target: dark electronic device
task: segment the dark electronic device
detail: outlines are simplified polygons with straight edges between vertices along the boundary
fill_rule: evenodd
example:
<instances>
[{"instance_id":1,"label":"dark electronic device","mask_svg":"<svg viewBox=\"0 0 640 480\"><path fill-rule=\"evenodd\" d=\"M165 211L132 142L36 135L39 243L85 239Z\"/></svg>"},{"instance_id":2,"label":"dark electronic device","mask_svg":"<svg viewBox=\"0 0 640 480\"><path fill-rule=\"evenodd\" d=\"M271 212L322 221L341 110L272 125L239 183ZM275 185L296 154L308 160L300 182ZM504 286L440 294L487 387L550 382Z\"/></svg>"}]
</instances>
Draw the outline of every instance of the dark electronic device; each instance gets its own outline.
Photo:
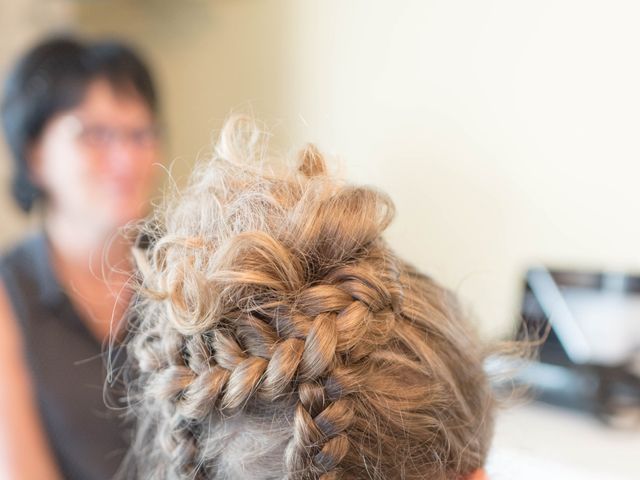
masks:
<instances>
[{"instance_id":1,"label":"dark electronic device","mask_svg":"<svg viewBox=\"0 0 640 480\"><path fill-rule=\"evenodd\" d=\"M632 417L634 424L640 417L640 277L625 274L551 270L544 268L529 269L526 275L521 312L522 317L521 336L533 332L546 332L547 336L539 351L538 360L522 371L518 379L529 386L538 399L553 404L590 411L609 422L623 422Z\"/></svg>"}]
</instances>

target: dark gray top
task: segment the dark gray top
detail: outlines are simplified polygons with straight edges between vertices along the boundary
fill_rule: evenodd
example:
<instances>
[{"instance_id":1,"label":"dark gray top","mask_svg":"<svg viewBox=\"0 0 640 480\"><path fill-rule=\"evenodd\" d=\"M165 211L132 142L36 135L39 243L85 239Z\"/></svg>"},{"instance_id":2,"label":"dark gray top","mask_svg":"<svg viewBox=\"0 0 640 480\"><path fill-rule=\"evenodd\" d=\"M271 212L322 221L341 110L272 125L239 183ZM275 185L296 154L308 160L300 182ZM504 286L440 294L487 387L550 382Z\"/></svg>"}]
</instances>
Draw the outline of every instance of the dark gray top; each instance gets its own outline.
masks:
<instances>
[{"instance_id":1,"label":"dark gray top","mask_svg":"<svg viewBox=\"0 0 640 480\"><path fill-rule=\"evenodd\" d=\"M46 236L41 233L27 239L0 259L0 274L20 327L24 350L37 396L37 403L48 438L62 473L68 480L107 480L114 475L126 451L128 434L121 419L121 412L106 406L103 393L106 370L106 351L84 324L57 280L51 264Z\"/></svg>"}]
</instances>

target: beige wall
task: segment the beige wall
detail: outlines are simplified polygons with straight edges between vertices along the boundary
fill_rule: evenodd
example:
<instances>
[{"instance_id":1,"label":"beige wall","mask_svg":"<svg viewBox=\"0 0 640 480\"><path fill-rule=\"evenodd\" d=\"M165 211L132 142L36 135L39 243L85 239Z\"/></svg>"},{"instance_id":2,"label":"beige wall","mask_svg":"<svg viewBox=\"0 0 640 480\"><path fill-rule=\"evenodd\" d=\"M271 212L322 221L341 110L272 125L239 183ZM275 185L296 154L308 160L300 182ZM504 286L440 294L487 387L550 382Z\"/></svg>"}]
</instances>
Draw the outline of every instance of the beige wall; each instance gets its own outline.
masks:
<instances>
[{"instance_id":1,"label":"beige wall","mask_svg":"<svg viewBox=\"0 0 640 480\"><path fill-rule=\"evenodd\" d=\"M4 82L6 73L21 51L29 45L45 32L66 28L69 24L71 16L68 2L61 0L49 0L45 2L37 0L0 0L0 30L2 37L0 44L0 80ZM19 238L34 222L27 219L20 213L11 200L8 189L11 173L11 165L7 147L0 128L0 247L4 247Z\"/></svg>"},{"instance_id":2,"label":"beige wall","mask_svg":"<svg viewBox=\"0 0 640 480\"><path fill-rule=\"evenodd\" d=\"M286 146L311 139L339 158L351 179L378 185L391 193L397 204L398 216L388 235L392 243L407 257L458 291L489 333L508 331L514 317L524 267L537 262L566 266L640 270L637 181L639 177L640 73L637 57L639 5L631 1L404 0L400 1L335 0L95 1L69 3L73 23L89 34L119 34L142 46L156 65L165 96L166 118L171 138L168 154L180 176L197 155L207 150L211 136L230 109L251 104L256 114L275 127L277 145Z\"/></svg>"}]
</instances>

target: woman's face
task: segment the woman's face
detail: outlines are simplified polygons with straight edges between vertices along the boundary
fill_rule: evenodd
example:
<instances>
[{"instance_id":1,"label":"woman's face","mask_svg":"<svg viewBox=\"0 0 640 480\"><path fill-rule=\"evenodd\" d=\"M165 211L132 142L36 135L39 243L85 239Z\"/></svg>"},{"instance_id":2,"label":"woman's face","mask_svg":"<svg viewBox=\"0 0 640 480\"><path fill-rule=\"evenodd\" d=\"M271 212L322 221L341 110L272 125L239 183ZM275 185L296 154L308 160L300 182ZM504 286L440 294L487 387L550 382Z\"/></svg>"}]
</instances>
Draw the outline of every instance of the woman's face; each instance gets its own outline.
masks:
<instances>
[{"instance_id":1,"label":"woman's face","mask_svg":"<svg viewBox=\"0 0 640 480\"><path fill-rule=\"evenodd\" d=\"M90 83L83 101L76 107L52 118L46 126L40 138L32 150L30 167L35 181L45 193L48 211L66 217L70 221L84 223L89 228L114 229L145 215L148 208L148 200L154 186L158 169L155 165L159 156L159 149L155 121L152 113L142 98L117 91L105 80L97 79Z\"/></svg>"}]
</instances>

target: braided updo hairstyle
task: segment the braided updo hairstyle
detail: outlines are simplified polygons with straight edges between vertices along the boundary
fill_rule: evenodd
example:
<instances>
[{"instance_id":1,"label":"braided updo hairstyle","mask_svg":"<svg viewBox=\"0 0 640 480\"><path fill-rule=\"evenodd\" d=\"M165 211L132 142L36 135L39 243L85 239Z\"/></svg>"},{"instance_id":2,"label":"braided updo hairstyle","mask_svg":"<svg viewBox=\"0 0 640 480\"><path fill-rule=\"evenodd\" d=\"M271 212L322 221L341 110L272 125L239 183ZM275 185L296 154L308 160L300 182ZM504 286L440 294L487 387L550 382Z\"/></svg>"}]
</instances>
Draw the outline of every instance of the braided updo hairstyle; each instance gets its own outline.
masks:
<instances>
[{"instance_id":1,"label":"braided updo hairstyle","mask_svg":"<svg viewBox=\"0 0 640 480\"><path fill-rule=\"evenodd\" d=\"M380 237L393 217L394 207L388 196L371 188L347 185L328 175L324 159L312 145L302 150L297 167L278 174L264 167L262 141L251 120L239 118L227 123L212 159L195 169L188 187L165 204L145 227L152 246L137 253L140 272L136 318L127 346L135 378L130 387L130 407L138 422L129 460L127 478L152 479L325 480L348 479L461 479L483 465L491 436L493 399L482 365L484 354L449 292L399 258Z\"/></svg>"}]
</instances>

